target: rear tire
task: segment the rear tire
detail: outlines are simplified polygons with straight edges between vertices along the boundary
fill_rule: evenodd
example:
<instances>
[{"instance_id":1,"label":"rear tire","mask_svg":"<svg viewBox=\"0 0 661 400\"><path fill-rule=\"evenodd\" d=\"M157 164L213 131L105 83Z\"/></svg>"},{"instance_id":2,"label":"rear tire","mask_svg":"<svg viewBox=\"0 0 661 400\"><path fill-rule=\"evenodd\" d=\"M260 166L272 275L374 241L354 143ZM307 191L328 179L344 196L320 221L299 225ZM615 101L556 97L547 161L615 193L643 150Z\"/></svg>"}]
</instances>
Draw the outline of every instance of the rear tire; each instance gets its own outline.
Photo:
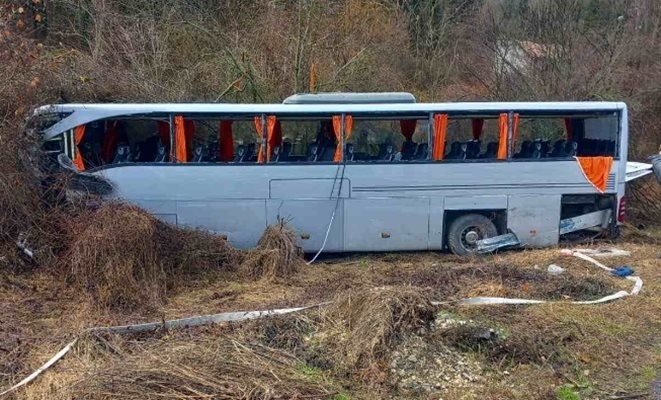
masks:
<instances>
[{"instance_id":1,"label":"rear tire","mask_svg":"<svg viewBox=\"0 0 661 400\"><path fill-rule=\"evenodd\" d=\"M497 229L494 223L488 218L479 214L467 214L459 217L452 222L449 228L447 238L449 247L452 252L457 255L463 256L477 253L477 246L476 241L492 237L499 235Z\"/></svg>"}]
</instances>

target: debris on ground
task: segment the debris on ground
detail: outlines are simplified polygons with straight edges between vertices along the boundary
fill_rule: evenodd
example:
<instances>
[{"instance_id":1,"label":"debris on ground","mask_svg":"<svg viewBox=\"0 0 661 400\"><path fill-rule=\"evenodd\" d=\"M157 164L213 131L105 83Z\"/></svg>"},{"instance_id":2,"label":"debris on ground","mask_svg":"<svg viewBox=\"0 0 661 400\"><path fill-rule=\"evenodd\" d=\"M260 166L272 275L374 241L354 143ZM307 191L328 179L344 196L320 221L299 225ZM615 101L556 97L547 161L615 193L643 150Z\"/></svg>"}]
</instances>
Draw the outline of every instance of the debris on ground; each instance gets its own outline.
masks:
<instances>
[{"instance_id":1,"label":"debris on ground","mask_svg":"<svg viewBox=\"0 0 661 400\"><path fill-rule=\"evenodd\" d=\"M289 277L297 272L301 268L304 263L302 251L296 242L296 238L293 231L286 226L283 221L279 222L266 228L255 249L247 251L241 264L240 269L243 274L250 279L269 279Z\"/></svg>"},{"instance_id":2,"label":"debris on ground","mask_svg":"<svg viewBox=\"0 0 661 400\"><path fill-rule=\"evenodd\" d=\"M390 363L391 383L404 393L408 393L412 396L435 394L441 394L451 389L471 392L472 387L485 380L483 369L481 364L456 350L437 342L431 341L427 338L416 336L407 336L392 354Z\"/></svg>"},{"instance_id":3,"label":"debris on ground","mask_svg":"<svg viewBox=\"0 0 661 400\"><path fill-rule=\"evenodd\" d=\"M564 271L565 273L565 269L555 264L550 264L547 269L547 272L552 275L558 275L563 273Z\"/></svg>"},{"instance_id":4,"label":"debris on ground","mask_svg":"<svg viewBox=\"0 0 661 400\"><path fill-rule=\"evenodd\" d=\"M631 252L612 247L606 248L602 247L594 249L573 249L573 251L592 257L618 257L627 256L625 257L631 256Z\"/></svg>"}]
</instances>

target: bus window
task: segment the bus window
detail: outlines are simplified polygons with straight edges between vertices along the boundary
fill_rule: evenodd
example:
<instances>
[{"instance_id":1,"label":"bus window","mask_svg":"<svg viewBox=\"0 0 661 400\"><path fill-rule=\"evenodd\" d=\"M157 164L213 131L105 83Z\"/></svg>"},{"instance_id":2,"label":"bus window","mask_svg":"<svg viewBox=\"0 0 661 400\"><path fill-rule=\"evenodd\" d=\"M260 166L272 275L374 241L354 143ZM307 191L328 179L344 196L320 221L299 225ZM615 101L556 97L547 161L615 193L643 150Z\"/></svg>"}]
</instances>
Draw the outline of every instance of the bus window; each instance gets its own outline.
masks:
<instances>
[{"instance_id":1,"label":"bus window","mask_svg":"<svg viewBox=\"0 0 661 400\"><path fill-rule=\"evenodd\" d=\"M259 151L262 144L262 139L258 136L254 121L254 118L249 120L234 120L232 123L232 128L234 155L231 161L237 163L257 163ZM221 150L219 141L219 151L223 151ZM218 125L220 128L220 121L218 121Z\"/></svg>"},{"instance_id":2,"label":"bus window","mask_svg":"<svg viewBox=\"0 0 661 400\"><path fill-rule=\"evenodd\" d=\"M444 159L449 160L474 160L478 159L487 160L497 160L499 141L499 124L497 118L456 118L450 117L448 121L448 125L445 144L445 152Z\"/></svg>"},{"instance_id":3,"label":"bus window","mask_svg":"<svg viewBox=\"0 0 661 400\"><path fill-rule=\"evenodd\" d=\"M277 154L272 155L272 162L333 162L333 158L336 150L337 141L332 123L331 116L327 119L291 120L284 120L280 121L282 134L282 142L277 151Z\"/></svg>"},{"instance_id":4,"label":"bus window","mask_svg":"<svg viewBox=\"0 0 661 400\"><path fill-rule=\"evenodd\" d=\"M370 161L425 161L429 159L428 129L428 120L411 118L379 120L358 118L354 118L351 138L347 143L344 157L353 162Z\"/></svg>"},{"instance_id":5,"label":"bus window","mask_svg":"<svg viewBox=\"0 0 661 400\"><path fill-rule=\"evenodd\" d=\"M604 115L604 116L584 118L571 118L569 125L573 141L577 143L577 156L595 157L600 156L607 156L614 157L618 155L617 147L619 130L618 127L619 122L617 116L613 115Z\"/></svg>"},{"instance_id":6,"label":"bus window","mask_svg":"<svg viewBox=\"0 0 661 400\"><path fill-rule=\"evenodd\" d=\"M580 157L601 156L615 156L617 151L616 146L618 135L618 119L616 115L592 116L588 117L576 115L574 116L520 116L519 121L513 155L513 159L530 159L547 158L564 159L576 156Z\"/></svg>"},{"instance_id":7,"label":"bus window","mask_svg":"<svg viewBox=\"0 0 661 400\"><path fill-rule=\"evenodd\" d=\"M520 116L517 129L517 133L513 148L512 158L517 159L533 159L553 157L566 157L572 154L572 143L566 141L566 135L564 122L562 118L556 117L534 117Z\"/></svg>"}]
</instances>

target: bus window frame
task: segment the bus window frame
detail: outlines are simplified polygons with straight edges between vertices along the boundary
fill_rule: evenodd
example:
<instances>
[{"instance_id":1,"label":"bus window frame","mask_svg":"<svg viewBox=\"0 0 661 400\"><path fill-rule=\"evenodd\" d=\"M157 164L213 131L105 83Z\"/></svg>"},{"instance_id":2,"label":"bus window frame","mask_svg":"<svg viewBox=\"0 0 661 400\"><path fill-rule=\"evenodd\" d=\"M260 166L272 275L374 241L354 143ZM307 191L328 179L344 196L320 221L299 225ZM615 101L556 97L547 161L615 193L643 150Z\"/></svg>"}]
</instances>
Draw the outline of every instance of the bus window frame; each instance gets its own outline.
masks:
<instances>
[{"instance_id":1,"label":"bus window frame","mask_svg":"<svg viewBox=\"0 0 661 400\"><path fill-rule=\"evenodd\" d=\"M430 149L425 160L406 160L382 162L375 160L354 163L350 165L444 163L489 163L506 161L527 162L566 161L570 158L517 159L513 158L516 149L513 141L514 115L518 113L519 123L526 118L575 118L616 117L615 153L612 159L621 160L623 130L622 123L624 116L622 110L601 109L585 111L537 111L510 109L502 109L497 111L491 110L487 112L473 111L448 112L441 110L424 112L424 117L421 112L381 113L377 112L365 113L341 113L341 163L346 163L345 154L347 140L345 121L346 116L351 115L354 121L367 120L384 120L395 121L404 119L427 120L427 142ZM507 160L489 159L481 159L459 160L445 159L438 161L432 160L433 139L433 115L446 112L448 119L472 119L477 118L494 119L503 113L508 113L507 152ZM176 138L174 126L174 116L179 115L194 120L217 119L237 121L250 121L259 115L262 121L261 146L265 164L288 165L333 165L339 163L335 161L299 161L269 162L266 157L267 131L266 122L268 115L274 115L278 121L311 121L329 119L338 114L320 113L301 114L249 113L216 114L200 113L156 113L152 114L136 114L110 118L103 118L99 121L105 121L111 119L168 121L171 146L168 161L159 165L176 164L174 154L176 147ZM63 152L72 158L75 157L74 134L72 129L61 133ZM249 163L217 162L208 165L234 165L261 165L257 162ZM95 170L116 167L112 164L106 164L91 169ZM151 165L149 161L140 165Z\"/></svg>"},{"instance_id":2,"label":"bus window frame","mask_svg":"<svg viewBox=\"0 0 661 400\"><path fill-rule=\"evenodd\" d=\"M555 118L559 119L570 118L577 118L582 119L600 117L617 117L615 143L615 152L612 156L614 161L618 161L621 159L622 127L622 122L623 114L622 110L594 110L579 112L563 112L559 113L553 112L543 112L545 113L517 110L512 110L513 114L518 114L519 118L519 124L526 118ZM536 159L513 158L516 149L514 148L515 144L511 142L511 137L508 149L511 147L511 156L509 153L507 160L517 162L549 162L573 160L573 157L569 158L564 158L552 157ZM511 118L508 127L513 126L513 122Z\"/></svg>"}]
</instances>

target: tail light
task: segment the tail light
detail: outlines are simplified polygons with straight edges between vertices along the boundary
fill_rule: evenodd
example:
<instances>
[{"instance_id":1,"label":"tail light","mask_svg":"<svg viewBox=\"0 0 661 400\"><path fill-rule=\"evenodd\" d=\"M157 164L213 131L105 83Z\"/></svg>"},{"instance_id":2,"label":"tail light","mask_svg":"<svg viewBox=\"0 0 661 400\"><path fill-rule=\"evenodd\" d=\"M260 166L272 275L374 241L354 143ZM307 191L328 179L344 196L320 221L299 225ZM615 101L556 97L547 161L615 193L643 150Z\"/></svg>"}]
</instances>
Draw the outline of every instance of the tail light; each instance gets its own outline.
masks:
<instances>
[{"instance_id":1,"label":"tail light","mask_svg":"<svg viewBox=\"0 0 661 400\"><path fill-rule=\"evenodd\" d=\"M623 223L625 220L625 211L626 201L625 197L622 197L619 201L618 211L618 215L617 219L619 223Z\"/></svg>"}]
</instances>

